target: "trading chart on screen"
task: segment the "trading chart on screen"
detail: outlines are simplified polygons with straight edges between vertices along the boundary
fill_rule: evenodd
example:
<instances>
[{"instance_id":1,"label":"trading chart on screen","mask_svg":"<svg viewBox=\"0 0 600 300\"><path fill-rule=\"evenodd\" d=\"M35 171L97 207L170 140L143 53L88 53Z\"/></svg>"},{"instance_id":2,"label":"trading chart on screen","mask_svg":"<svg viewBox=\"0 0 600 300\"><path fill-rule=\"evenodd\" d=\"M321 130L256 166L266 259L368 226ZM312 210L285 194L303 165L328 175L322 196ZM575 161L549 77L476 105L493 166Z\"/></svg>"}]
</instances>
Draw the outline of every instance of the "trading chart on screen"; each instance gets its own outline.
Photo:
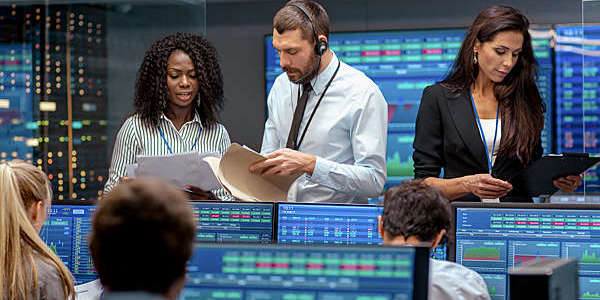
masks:
<instances>
[{"instance_id":1,"label":"trading chart on screen","mask_svg":"<svg viewBox=\"0 0 600 300\"><path fill-rule=\"evenodd\" d=\"M600 74L598 70L600 63L600 26L556 26L555 62L556 72L556 137L557 153L568 152L577 152L600 153L600 145L597 140L600 136L600 111L599 107L600 101ZM589 193L600 193L600 180L597 167L585 173L585 191ZM578 191L583 191L582 185Z\"/></svg>"},{"instance_id":2,"label":"trading chart on screen","mask_svg":"<svg viewBox=\"0 0 600 300\"><path fill-rule=\"evenodd\" d=\"M256 245L198 244L193 255L188 264L186 285L181 294L181 299L304 299L347 299L351 300L370 299L426 299L425 294L415 297L415 284L419 284L417 269L429 266L426 256L421 256L414 250L425 250L409 247L313 247L309 248L289 245Z\"/></svg>"},{"instance_id":3,"label":"trading chart on screen","mask_svg":"<svg viewBox=\"0 0 600 300\"><path fill-rule=\"evenodd\" d=\"M597 213L597 208L578 208L571 203L572 208L549 209L537 208L500 208L460 207L456 208L456 233L455 256L456 262L472 269L481 274L487 284L492 299L503 300L508 298L508 269L531 261L564 257L577 259L579 264L580 299L600 299L600 289L596 283L600 282L600 217Z\"/></svg>"},{"instance_id":4,"label":"trading chart on screen","mask_svg":"<svg viewBox=\"0 0 600 300\"><path fill-rule=\"evenodd\" d=\"M88 236L91 231L91 218L96 210L96 206L92 205L52 205L47 219L42 228L40 235L53 252L55 252L71 272L75 278L76 284L79 284L95 280L98 276L94 268L88 245Z\"/></svg>"}]
</instances>

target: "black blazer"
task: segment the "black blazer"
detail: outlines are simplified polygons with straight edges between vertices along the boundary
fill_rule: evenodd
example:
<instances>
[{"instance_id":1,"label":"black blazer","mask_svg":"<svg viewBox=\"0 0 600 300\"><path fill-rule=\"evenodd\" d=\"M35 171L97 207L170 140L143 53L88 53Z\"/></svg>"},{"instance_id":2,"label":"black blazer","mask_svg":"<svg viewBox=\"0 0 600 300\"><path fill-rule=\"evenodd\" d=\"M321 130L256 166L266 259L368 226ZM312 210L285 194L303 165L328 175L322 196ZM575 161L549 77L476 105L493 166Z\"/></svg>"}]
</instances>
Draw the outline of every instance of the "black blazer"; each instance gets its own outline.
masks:
<instances>
[{"instance_id":1,"label":"black blazer","mask_svg":"<svg viewBox=\"0 0 600 300\"><path fill-rule=\"evenodd\" d=\"M481 173L488 173L488 164L485 150L475 118L468 90L459 94L453 93L438 83L426 88L423 93L416 122L416 131L413 146L414 150L413 157L415 178L439 177L442 167L444 171L443 178L448 179ZM509 180L525 167L516 157L497 156L492 169L492 176L504 180ZM515 188L499 201L505 202L534 202L521 190ZM481 201L481 199L473 194L468 194L455 201ZM534 154L534 160L538 159L542 154L541 140L538 141Z\"/></svg>"}]
</instances>

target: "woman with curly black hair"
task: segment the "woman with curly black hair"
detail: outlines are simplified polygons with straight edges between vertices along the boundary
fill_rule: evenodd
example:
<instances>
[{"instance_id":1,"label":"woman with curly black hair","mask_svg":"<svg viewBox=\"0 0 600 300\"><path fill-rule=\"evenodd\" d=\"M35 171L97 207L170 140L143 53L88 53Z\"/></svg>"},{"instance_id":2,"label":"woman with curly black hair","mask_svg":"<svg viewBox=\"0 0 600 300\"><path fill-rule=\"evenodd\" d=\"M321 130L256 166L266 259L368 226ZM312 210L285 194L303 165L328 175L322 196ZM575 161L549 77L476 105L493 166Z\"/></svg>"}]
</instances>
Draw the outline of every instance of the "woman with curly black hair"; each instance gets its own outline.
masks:
<instances>
[{"instance_id":1,"label":"woman with curly black hair","mask_svg":"<svg viewBox=\"0 0 600 300\"><path fill-rule=\"evenodd\" d=\"M178 33L166 37L154 43L146 53L138 72L134 101L135 113L127 119L119 131L115 144L108 179L103 192L108 193L116 184L126 176L126 165L135 163L137 155L166 155L191 151L224 153L231 143L225 127L217 122L218 114L223 105L223 82L215 48L202 36L184 33ZM219 198L230 198L223 189L214 191ZM203 192L194 187L188 187L199 193Z\"/></svg>"}]
</instances>

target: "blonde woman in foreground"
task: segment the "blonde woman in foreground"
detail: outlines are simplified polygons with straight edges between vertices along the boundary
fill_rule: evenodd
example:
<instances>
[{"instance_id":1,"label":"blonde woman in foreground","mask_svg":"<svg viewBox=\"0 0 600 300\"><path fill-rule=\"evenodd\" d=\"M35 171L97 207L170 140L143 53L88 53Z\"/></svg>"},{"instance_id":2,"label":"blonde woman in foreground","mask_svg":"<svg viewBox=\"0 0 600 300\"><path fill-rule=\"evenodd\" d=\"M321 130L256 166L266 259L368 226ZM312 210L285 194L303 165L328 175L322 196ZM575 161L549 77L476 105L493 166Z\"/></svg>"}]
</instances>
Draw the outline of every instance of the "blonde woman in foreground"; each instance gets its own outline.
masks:
<instances>
[{"instance_id":1,"label":"blonde woman in foreground","mask_svg":"<svg viewBox=\"0 0 600 300\"><path fill-rule=\"evenodd\" d=\"M47 177L42 171L30 164L19 160L14 160L0 165L0 299L74 299L74 291L72 279L72 275L59 258L40 238L39 233L44 222L51 204L52 193Z\"/></svg>"}]
</instances>

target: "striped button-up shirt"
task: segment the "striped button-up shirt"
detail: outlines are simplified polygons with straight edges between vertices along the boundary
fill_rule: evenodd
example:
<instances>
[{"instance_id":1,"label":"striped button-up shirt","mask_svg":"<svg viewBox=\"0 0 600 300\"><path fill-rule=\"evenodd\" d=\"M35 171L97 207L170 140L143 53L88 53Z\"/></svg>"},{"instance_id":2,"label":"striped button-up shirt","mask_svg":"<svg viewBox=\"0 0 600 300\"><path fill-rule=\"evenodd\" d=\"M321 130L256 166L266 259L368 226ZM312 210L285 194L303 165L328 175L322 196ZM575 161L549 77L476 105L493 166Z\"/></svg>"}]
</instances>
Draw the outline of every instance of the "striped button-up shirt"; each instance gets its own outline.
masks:
<instances>
[{"instance_id":1,"label":"striped button-up shirt","mask_svg":"<svg viewBox=\"0 0 600 300\"><path fill-rule=\"evenodd\" d=\"M171 154L157 127L148 125L142 122L140 116L136 114L128 118L119 130L114 147L111 165L108 179L104 188L104 194L110 192L118 183L120 178L126 176L126 165L136 163L136 155L157 156ZM178 132L173 123L163 114L159 120L159 125L163 132L166 139L174 154L189 152L194 145L193 151L206 152L217 152L223 155L231 143L228 133L224 126L219 124L209 129L202 125L200 117L196 112L193 119L183 125ZM225 200L235 200L223 189L213 191L218 198ZM198 138L196 145L194 144Z\"/></svg>"}]
</instances>

